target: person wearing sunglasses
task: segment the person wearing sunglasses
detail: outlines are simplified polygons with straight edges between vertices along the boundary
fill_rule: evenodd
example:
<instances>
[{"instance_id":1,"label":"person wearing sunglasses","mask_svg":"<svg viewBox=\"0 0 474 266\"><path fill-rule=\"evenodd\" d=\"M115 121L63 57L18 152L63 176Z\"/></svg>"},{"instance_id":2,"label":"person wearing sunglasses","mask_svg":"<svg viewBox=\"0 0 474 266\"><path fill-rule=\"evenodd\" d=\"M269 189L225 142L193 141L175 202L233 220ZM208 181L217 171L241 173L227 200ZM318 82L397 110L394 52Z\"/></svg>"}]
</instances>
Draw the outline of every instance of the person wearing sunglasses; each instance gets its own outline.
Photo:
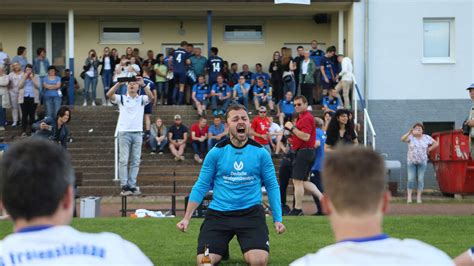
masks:
<instances>
[{"instance_id":1,"label":"person wearing sunglasses","mask_svg":"<svg viewBox=\"0 0 474 266\"><path fill-rule=\"evenodd\" d=\"M263 146L271 154L270 140L270 136L269 131L271 124L269 117L267 117L267 110L265 106L260 106L258 110L258 116L255 117L252 122L251 127L251 134L254 138L254 140Z\"/></svg>"},{"instance_id":2,"label":"person wearing sunglasses","mask_svg":"<svg viewBox=\"0 0 474 266\"><path fill-rule=\"evenodd\" d=\"M295 110L298 115L297 119L295 123L288 121L285 124L285 129L291 133L292 152L294 153L293 167L291 176L293 180L295 202L293 210L290 211L289 215L294 216L298 216L303 215L302 206L302 201L305 189L321 200L322 194L313 183L308 180L315 158L315 153L314 146L316 138L316 127L314 118L308 110L308 102L305 96L299 95L294 98L294 102Z\"/></svg>"}]
</instances>

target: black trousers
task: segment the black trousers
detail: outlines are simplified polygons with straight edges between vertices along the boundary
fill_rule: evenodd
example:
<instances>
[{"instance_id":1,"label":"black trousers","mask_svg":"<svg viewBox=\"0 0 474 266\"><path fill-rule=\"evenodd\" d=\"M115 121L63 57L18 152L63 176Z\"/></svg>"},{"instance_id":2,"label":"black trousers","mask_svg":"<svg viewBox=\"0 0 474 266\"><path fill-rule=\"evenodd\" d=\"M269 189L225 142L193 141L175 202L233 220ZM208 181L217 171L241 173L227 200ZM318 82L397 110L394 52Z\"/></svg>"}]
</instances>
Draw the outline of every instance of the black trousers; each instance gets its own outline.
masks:
<instances>
[{"instance_id":1,"label":"black trousers","mask_svg":"<svg viewBox=\"0 0 474 266\"><path fill-rule=\"evenodd\" d=\"M301 83L300 86L301 90L301 94L306 97L306 98L308 101L308 105L313 105L313 89L315 85L316 84Z\"/></svg>"},{"instance_id":2,"label":"black trousers","mask_svg":"<svg viewBox=\"0 0 474 266\"><path fill-rule=\"evenodd\" d=\"M310 176L310 180L321 192L322 194L324 191L322 185L321 179L321 175L320 171L312 171ZM313 196L314 201L317 208L317 213L322 214L322 209L320 201L317 197Z\"/></svg>"},{"instance_id":3,"label":"black trousers","mask_svg":"<svg viewBox=\"0 0 474 266\"><path fill-rule=\"evenodd\" d=\"M273 84L272 90L273 88L272 96L274 103L277 104L280 100L284 99L283 90L283 81L281 80L272 80L272 86Z\"/></svg>"},{"instance_id":4,"label":"black trousers","mask_svg":"<svg viewBox=\"0 0 474 266\"><path fill-rule=\"evenodd\" d=\"M280 193L282 206L287 204L286 203L287 195L287 190L292 173L293 166L291 160L284 158L281 162L279 170L279 171Z\"/></svg>"},{"instance_id":5,"label":"black trousers","mask_svg":"<svg viewBox=\"0 0 474 266\"><path fill-rule=\"evenodd\" d=\"M31 127L35 120L35 114L37 106L36 102L35 104L34 102L34 98L30 97L24 97L24 103L20 104L22 112L22 128L23 132L26 132L27 128L29 125L31 129Z\"/></svg>"}]
</instances>

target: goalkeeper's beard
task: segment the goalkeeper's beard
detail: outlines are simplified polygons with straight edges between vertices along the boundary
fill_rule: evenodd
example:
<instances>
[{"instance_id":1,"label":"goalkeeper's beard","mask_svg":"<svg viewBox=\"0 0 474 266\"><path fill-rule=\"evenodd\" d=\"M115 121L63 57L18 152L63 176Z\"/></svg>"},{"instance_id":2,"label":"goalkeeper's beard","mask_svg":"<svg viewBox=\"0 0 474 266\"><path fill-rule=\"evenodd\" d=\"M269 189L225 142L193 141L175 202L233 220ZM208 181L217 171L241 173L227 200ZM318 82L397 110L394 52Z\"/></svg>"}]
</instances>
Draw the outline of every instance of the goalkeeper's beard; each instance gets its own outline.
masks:
<instances>
[{"instance_id":1,"label":"goalkeeper's beard","mask_svg":"<svg viewBox=\"0 0 474 266\"><path fill-rule=\"evenodd\" d=\"M235 134L239 134L236 132L231 132L230 137L230 139L233 145L239 147L243 146L248 140L249 136L248 137L248 132L245 133L245 138L241 139L239 139L239 137Z\"/></svg>"}]
</instances>

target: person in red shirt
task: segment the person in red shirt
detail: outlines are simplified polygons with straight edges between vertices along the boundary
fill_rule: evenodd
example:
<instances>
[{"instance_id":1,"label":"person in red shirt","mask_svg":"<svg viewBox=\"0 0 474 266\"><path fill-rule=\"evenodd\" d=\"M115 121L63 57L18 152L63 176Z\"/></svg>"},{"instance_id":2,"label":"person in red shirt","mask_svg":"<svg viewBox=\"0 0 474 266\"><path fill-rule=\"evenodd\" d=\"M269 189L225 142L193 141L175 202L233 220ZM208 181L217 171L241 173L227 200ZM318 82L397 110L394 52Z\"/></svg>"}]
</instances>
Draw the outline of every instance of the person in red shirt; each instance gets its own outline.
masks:
<instances>
[{"instance_id":1,"label":"person in red shirt","mask_svg":"<svg viewBox=\"0 0 474 266\"><path fill-rule=\"evenodd\" d=\"M209 126L207 125L207 121L206 117L202 116L201 115L198 122L194 123L191 127L191 140L194 153L194 160L199 163L202 163L204 157L207 152L207 144L208 130Z\"/></svg>"},{"instance_id":2,"label":"person in red shirt","mask_svg":"<svg viewBox=\"0 0 474 266\"><path fill-rule=\"evenodd\" d=\"M315 159L315 153L314 148L316 137L316 126L314 118L308 110L308 101L304 96L300 95L294 98L294 104L298 117L295 124L289 121L285 123L285 129L291 132L292 150L296 153L293 162L292 177L293 181L295 202L294 209L290 211L289 215L298 216L303 215L302 206L302 200L304 195L304 191L307 190L320 199L322 198L322 194L313 183L308 180L311 169Z\"/></svg>"},{"instance_id":3,"label":"person in red shirt","mask_svg":"<svg viewBox=\"0 0 474 266\"><path fill-rule=\"evenodd\" d=\"M271 150L269 142L270 140L269 129L271 125L271 121L270 120L267 116L267 110L265 106L260 106L258 110L258 116L255 117L252 122L251 127L251 134L254 138L254 140L265 147L270 154L271 154Z\"/></svg>"}]
</instances>

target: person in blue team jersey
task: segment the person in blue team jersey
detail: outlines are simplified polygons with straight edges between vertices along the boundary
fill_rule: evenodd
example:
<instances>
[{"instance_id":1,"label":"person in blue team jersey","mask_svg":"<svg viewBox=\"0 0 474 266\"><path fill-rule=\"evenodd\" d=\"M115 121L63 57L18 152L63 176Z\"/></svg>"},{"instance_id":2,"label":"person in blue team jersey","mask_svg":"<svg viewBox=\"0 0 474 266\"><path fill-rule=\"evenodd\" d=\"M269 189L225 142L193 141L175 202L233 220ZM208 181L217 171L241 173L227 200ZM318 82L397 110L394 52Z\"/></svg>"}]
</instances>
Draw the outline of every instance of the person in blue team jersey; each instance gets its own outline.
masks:
<instances>
[{"instance_id":1,"label":"person in blue team jersey","mask_svg":"<svg viewBox=\"0 0 474 266\"><path fill-rule=\"evenodd\" d=\"M321 65L321 61L323 58L325 54L324 51L318 48L318 42L315 40L314 39L311 43L311 49L309 50L310 56L311 59L313 60L317 67L318 67Z\"/></svg>"},{"instance_id":2,"label":"person in blue team jersey","mask_svg":"<svg viewBox=\"0 0 474 266\"><path fill-rule=\"evenodd\" d=\"M211 106L213 111L213 115L216 116L220 114L223 115L226 111L231 101L232 95L232 91L230 87L224 81L224 79L222 75L218 75L217 79L217 83L213 84L211 88ZM222 105L222 107L219 111L218 107L218 103Z\"/></svg>"},{"instance_id":3,"label":"person in blue team jersey","mask_svg":"<svg viewBox=\"0 0 474 266\"><path fill-rule=\"evenodd\" d=\"M294 104L292 98L293 98L293 94L291 91L287 91L285 95L285 98L278 103L277 107L280 126L283 126L287 121L291 121L292 118L295 112Z\"/></svg>"},{"instance_id":4,"label":"person in blue team jersey","mask_svg":"<svg viewBox=\"0 0 474 266\"><path fill-rule=\"evenodd\" d=\"M214 116L213 121L213 123L209 126L208 135L208 148L210 149L216 145L219 142L226 138L227 138L228 133L228 129L227 129L225 124L223 123L222 122L222 118L219 116Z\"/></svg>"},{"instance_id":5,"label":"person in blue team jersey","mask_svg":"<svg viewBox=\"0 0 474 266\"><path fill-rule=\"evenodd\" d=\"M271 78L269 74L262 71L262 64L258 63L255 65L256 69L256 74L255 72L252 76L251 85L253 87L255 86L257 82L257 78L261 77L264 81L265 85L269 86L270 84L270 82L269 82Z\"/></svg>"},{"instance_id":6,"label":"person in blue team jersey","mask_svg":"<svg viewBox=\"0 0 474 266\"><path fill-rule=\"evenodd\" d=\"M247 64L243 64L242 67L242 72L240 72L240 75L245 77L247 83L250 84L251 84L253 74L254 74L253 72L249 71L249 66Z\"/></svg>"},{"instance_id":7,"label":"person in blue team jersey","mask_svg":"<svg viewBox=\"0 0 474 266\"><path fill-rule=\"evenodd\" d=\"M187 66L191 63L190 59L190 55L187 50L188 43L185 41L180 42L180 48L176 49L173 53L172 58L173 56L172 64L173 62L173 74L175 82L175 87L173 93L173 97L174 103L180 105L184 104L184 91L187 77L186 74L187 70Z\"/></svg>"},{"instance_id":8,"label":"person in blue team jersey","mask_svg":"<svg viewBox=\"0 0 474 266\"><path fill-rule=\"evenodd\" d=\"M196 107L198 115L200 116L205 115L207 104L208 106L208 99L210 95L210 90L209 86L205 83L205 79L204 75L199 75L198 78L198 83L195 84L192 89L192 98L193 102Z\"/></svg>"},{"instance_id":9,"label":"person in blue team jersey","mask_svg":"<svg viewBox=\"0 0 474 266\"><path fill-rule=\"evenodd\" d=\"M156 105L157 97L157 92L155 84L150 77L152 68L150 67L144 67L143 70L143 79L145 86L149 87L154 97L154 99L148 103L145 107L144 111L145 129L145 137L147 137L150 135L151 123L151 117L153 110L153 106ZM140 91L139 95L146 95L145 89L141 88Z\"/></svg>"},{"instance_id":10,"label":"person in blue team jersey","mask_svg":"<svg viewBox=\"0 0 474 266\"><path fill-rule=\"evenodd\" d=\"M176 225L179 230L186 232L192 215L203 199L213 183L213 198L201 227L198 239L197 256L197 263L200 264L206 245L209 250L212 265L218 264L226 252L230 241L236 234L246 263L250 265L267 265L269 256L269 234L265 218L265 212L262 206L262 183L267 191L276 232L280 234L286 230L282 222L279 188L275 173L275 169L270 155L263 146L249 138L250 126L250 120L244 106L236 104L229 107L226 117L229 125L230 138L220 142L210 150L204 161L199 177L192 189L184 218Z\"/></svg>"},{"instance_id":11,"label":"person in blue team jersey","mask_svg":"<svg viewBox=\"0 0 474 266\"><path fill-rule=\"evenodd\" d=\"M224 68L223 63L224 65L224 60L218 56L218 48L214 47L213 46L210 50L210 55L207 62L207 69L209 77L208 84L212 86L213 84L217 82L217 79L218 75L222 74L222 72Z\"/></svg>"},{"instance_id":12,"label":"person in blue team jersey","mask_svg":"<svg viewBox=\"0 0 474 266\"><path fill-rule=\"evenodd\" d=\"M254 100L255 108L258 110L260 106L264 106L268 105L270 109L271 114L273 115L275 114L274 105L271 94L271 87L265 84L264 80L262 77L258 77L256 85L253 89Z\"/></svg>"},{"instance_id":13,"label":"person in blue team jersey","mask_svg":"<svg viewBox=\"0 0 474 266\"><path fill-rule=\"evenodd\" d=\"M341 100L337 97L337 93L336 89L332 87L328 89L328 96L324 96L321 102L322 106L323 104L322 110L326 112L328 112L335 113L338 109L342 109L343 107Z\"/></svg>"},{"instance_id":14,"label":"person in blue team jersey","mask_svg":"<svg viewBox=\"0 0 474 266\"><path fill-rule=\"evenodd\" d=\"M244 105L247 110L248 110L248 106L249 94L250 86L246 81L244 76L240 75L238 82L233 88L233 101ZM251 114L251 112L248 113Z\"/></svg>"},{"instance_id":15,"label":"person in blue team jersey","mask_svg":"<svg viewBox=\"0 0 474 266\"><path fill-rule=\"evenodd\" d=\"M315 160L311 169L310 180L323 194L324 191L322 185L321 177L321 173L322 163L324 159L324 150L326 139L325 133L322 128L324 124L324 122L321 118L317 117L315 118L316 128L315 153ZM313 196L314 201L317 208L315 215L324 215L322 209L321 204L319 198Z\"/></svg>"},{"instance_id":16,"label":"person in blue team jersey","mask_svg":"<svg viewBox=\"0 0 474 266\"><path fill-rule=\"evenodd\" d=\"M326 52L325 56L321 59L320 63L321 83L323 91L323 95L325 95L326 94L328 89L334 87L335 78L336 76L334 70L334 64L332 60L332 56L333 57L335 53L335 49L332 48L334 47L329 47L326 51Z\"/></svg>"}]
</instances>

